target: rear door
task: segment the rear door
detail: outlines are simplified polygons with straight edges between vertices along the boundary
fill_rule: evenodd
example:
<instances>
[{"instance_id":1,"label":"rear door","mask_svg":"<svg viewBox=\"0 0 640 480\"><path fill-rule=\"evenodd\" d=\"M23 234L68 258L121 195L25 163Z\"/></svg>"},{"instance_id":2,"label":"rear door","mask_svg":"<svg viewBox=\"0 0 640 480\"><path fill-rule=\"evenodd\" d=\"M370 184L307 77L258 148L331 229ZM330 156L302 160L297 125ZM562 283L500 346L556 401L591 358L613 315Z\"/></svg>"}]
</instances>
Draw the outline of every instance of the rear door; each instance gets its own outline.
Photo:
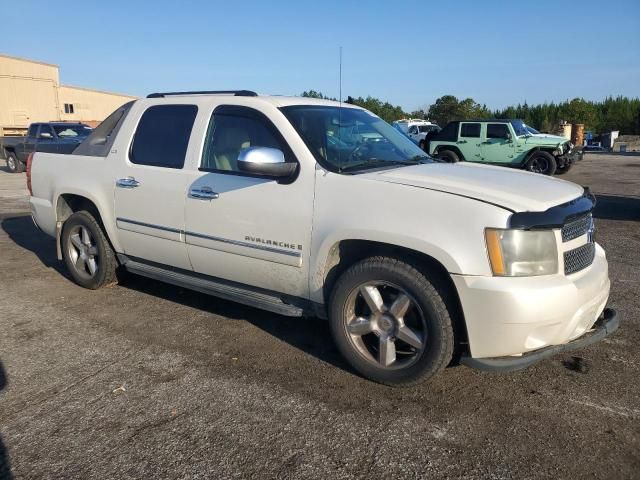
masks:
<instances>
[{"instance_id":1,"label":"rear door","mask_svg":"<svg viewBox=\"0 0 640 480\"><path fill-rule=\"evenodd\" d=\"M507 123L487 123L484 141L482 143L481 152L484 162L493 163L507 164L516 162L515 157L516 156L515 147L511 131Z\"/></svg>"},{"instance_id":2,"label":"rear door","mask_svg":"<svg viewBox=\"0 0 640 480\"><path fill-rule=\"evenodd\" d=\"M148 106L142 111L130 112L138 121L133 138L125 139L112 150L110 156L120 157L113 159L117 174L114 180L114 203L118 237L126 255L175 267L191 270L184 241L184 210L188 177L184 168L190 142L191 134L198 109L194 104L163 104ZM144 109L144 103L139 108Z\"/></svg>"},{"instance_id":3,"label":"rear door","mask_svg":"<svg viewBox=\"0 0 640 480\"><path fill-rule=\"evenodd\" d=\"M35 151L41 152L52 153L58 153L58 142L56 138L55 133L50 125L45 124L41 124L37 136L35 146Z\"/></svg>"},{"instance_id":4,"label":"rear door","mask_svg":"<svg viewBox=\"0 0 640 480\"><path fill-rule=\"evenodd\" d=\"M26 136L23 143L16 148L16 153L18 157L22 162L26 162L27 157L30 153L35 152L36 148L38 133L40 126L41 125L36 123L30 125Z\"/></svg>"},{"instance_id":5,"label":"rear door","mask_svg":"<svg viewBox=\"0 0 640 480\"><path fill-rule=\"evenodd\" d=\"M473 162L477 162L482 160L481 149L481 123L477 122L462 122L460 125L459 137L456 143L466 161Z\"/></svg>"}]
</instances>

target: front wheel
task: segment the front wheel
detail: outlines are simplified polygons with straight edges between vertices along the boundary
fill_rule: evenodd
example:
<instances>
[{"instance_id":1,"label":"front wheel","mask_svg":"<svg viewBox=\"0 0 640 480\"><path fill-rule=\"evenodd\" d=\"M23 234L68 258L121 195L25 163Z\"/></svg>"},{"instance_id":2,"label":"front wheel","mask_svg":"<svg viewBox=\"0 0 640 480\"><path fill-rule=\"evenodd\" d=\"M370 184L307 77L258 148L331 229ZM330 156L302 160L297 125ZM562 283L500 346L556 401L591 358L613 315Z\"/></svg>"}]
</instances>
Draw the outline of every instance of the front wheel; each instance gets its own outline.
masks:
<instances>
[{"instance_id":1,"label":"front wheel","mask_svg":"<svg viewBox=\"0 0 640 480\"><path fill-rule=\"evenodd\" d=\"M556 159L550 153L543 151L539 151L534 153L533 153L527 162L525 168L529 171L551 176L556 172L557 166Z\"/></svg>"},{"instance_id":2,"label":"front wheel","mask_svg":"<svg viewBox=\"0 0 640 480\"><path fill-rule=\"evenodd\" d=\"M117 263L115 255L101 227L91 213L87 211L80 211L73 214L65 221L62 232L61 242L64 261L71 276L78 285L90 289L97 289L116 280L116 271Z\"/></svg>"},{"instance_id":3,"label":"front wheel","mask_svg":"<svg viewBox=\"0 0 640 480\"><path fill-rule=\"evenodd\" d=\"M410 385L427 379L444 369L451 360L454 344L452 320L443 298L428 278L414 267L398 259L386 257L372 257L356 264L347 270L338 280L332 292L329 304L329 314L331 331L338 348L346 360L363 376L377 382L389 385Z\"/></svg>"}]
</instances>

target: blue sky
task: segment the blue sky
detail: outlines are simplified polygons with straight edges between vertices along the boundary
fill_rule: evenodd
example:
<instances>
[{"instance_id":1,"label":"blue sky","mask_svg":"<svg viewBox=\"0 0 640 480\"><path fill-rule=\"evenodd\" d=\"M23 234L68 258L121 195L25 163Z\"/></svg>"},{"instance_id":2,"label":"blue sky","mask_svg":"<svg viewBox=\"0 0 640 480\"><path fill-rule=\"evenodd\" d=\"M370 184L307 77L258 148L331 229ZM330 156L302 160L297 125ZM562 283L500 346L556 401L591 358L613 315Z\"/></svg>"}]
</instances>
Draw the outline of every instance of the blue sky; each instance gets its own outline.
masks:
<instances>
[{"instance_id":1,"label":"blue sky","mask_svg":"<svg viewBox=\"0 0 640 480\"><path fill-rule=\"evenodd\" d=\"M343 46L343 96L376 96L410 110L427 105L443 94L471 97L493 109L525 101L532 103L580 97L597 100L609 95L640 96L640 1L466 1L348 1L190 1L101 1L67 2L2 0L0 11L3 27L0 53L31 58L60 65L62 83L139 95L160 90L245 88L272 94L297 94L311 88L329 95L338 96L338 47Z\"/></svg>"}]
</instances>

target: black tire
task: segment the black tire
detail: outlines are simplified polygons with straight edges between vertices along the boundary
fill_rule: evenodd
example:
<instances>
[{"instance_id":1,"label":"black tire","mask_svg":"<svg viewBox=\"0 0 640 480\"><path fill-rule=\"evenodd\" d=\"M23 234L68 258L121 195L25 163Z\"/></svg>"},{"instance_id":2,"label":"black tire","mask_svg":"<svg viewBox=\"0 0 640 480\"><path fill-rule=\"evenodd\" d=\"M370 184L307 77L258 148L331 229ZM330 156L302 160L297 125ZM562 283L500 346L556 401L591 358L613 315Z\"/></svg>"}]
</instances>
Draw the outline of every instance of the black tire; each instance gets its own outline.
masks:
<instances>
[{"instance_id":1,"label":"black tire","mask_svg":"<svg viewBox=\"0 0 640 480\"><path fill-rule=\"evenodd\" d=\"M456 163L460 161L460 159L458 155L454 152L450 150L443 150L438 152L437 157L439 159L444 162L449 163Z\"/></svg>"},{"instance_id":2,"label":"black tire","mask_svg":"<svg viewBox=\"0 0 640 480\"><path fill-rule=\"evenodd\" d=\"M561 175L566 173L571 169L572 165L573 164L566 164L565 166L561 167L557 167L556 172L555 170L555 175Z\"/></svg>"},{"instance_id":3,"label":"black tire","mask_svg":"<svg viewBox=\"0 0 640 480\"><path fill-rule=\"evenodd\" d=\"M73 280L82 287L90 289L96 289L116 281L117 258L104 232L92 213L85 211L80 211L71 215L64 223L61 239L61 246L65 264ZM83 252L77 245L78 237L84 246ZM90 242L84 242L85 230L89 235ZM95 269L92 273L91 264Z\"/></svg>"},{"instance_id":4,"label":"black tire","mask_svg":"<svg viewBox=\"0 0 640 480\"><path fill-rule=\"evenodd\" d=\"M7 153L6 160L7 167L10 173L20 173L24 171L25 167L23 163L19 160L14 153Z\"/></svg>"},{"instance_id":5,"label":"black tire","mask_svg":"<svg viewBox=\"0 0 640 480\"><path fill-rule=\"evenodd\" d=\"M354 265L341 275L333 289L329 302L329 317L332 334L339 350L352 367L364 377L386 385L405 386L424 381L443 370L451 361L454 348L453 323L444 299L427 276L411 265L399 259L387 257L371 257ZM411 305L402 315L402 326L410 326L418 333L423 345L418 349L412 349L410 345L401 341L400 333L391 326L386 338L393 338L393 363L384 367L381 351L384 336L376 332L352 334L350 329L354 321L365 320L356 309L357 303L351 303L353 298L357 299L365 286L369 288L375 283L384 284L378 287L381 300L386 294L384 288L399 289L411 300ZM378 341L381 350L364 350L365 340L375 347ZM391 314L394 309L385 307L379 310L381 318ZM368 309L369 302L361 298L360 308ZM423 330L415 327L416 318L420 320ZM400 297L400 292L395 299Z\"/></svg>"},{"instance_id":6,"label":"black tire","mask_svg":"<svg viewBox=\"0 0 640 480\"><path fill-rule=\"evenodd\" d=\"M543 151L537 151L532 154L526 164L525 168L529 171L550 176L554 175L557 169L557 163L555 158L550 153Z\"/></svg>"},{"instance_id":7,"label":"black tire","mask_svg":"<svg viewBox=\"0 0 640 480\"><path fill-rule=\"evenodd\" d=\"M419 148L424 151L426 151L425 146L426 148L425 142L424 140L420 140L419 143Z\"/></svg>"}]
</instances>

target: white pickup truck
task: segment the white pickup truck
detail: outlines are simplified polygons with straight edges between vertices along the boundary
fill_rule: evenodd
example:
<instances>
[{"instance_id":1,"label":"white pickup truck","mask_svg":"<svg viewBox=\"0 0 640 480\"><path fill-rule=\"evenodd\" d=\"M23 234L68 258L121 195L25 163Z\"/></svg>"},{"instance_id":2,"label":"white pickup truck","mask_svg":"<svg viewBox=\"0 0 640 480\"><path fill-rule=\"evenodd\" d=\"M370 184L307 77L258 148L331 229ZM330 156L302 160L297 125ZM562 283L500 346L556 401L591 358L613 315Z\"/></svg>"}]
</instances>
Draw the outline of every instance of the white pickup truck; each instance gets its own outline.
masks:
<instances>
[{"instance_id":1,"label":"white pickup truck","mask_svg":"<svg viewBox=\"0 0 640 480\"><path fill-rule=\"evenodd\" d=\"M323 100L257 95L251 91L158 93L122 106L99 126L71 155L36 153L27 161L32 216L38 228L55 238L59 257L79 285L93 290L116 280L117 268L289 316L316 316L328 318L336 345L353 368L370 379L392 385L416 383L458 362L481 369L507 371L524 367L551 354L591 344L617 329L616 311L606 308L610 285L605 251L594 241L592 212L595 197L576 184L520 171L465 163L447 164L435 162L397 130L364 109Z\"/></svg>"}]
</instances>

